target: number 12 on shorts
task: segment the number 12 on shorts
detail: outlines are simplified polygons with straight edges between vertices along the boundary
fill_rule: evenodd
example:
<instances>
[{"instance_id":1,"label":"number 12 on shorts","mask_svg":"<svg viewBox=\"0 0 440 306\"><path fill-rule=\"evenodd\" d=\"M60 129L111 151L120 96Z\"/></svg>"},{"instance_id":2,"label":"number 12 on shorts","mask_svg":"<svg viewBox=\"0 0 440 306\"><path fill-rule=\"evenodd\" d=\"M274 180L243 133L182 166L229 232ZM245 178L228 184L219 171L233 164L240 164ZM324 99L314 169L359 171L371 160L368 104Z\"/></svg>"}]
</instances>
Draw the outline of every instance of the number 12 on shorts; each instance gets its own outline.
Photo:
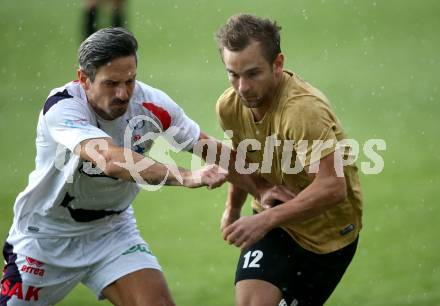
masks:
<instances>
[{"instance_id":1,"label":"number 12 on shorts","mask_svg":"<svg viewBox=\"0 0 440 306\"><path fill-rule=\"evenodd\" d=\"M263 255L263 252L260 250L255 250L253 251L249 251L243 256L245 259L243 266L243 269L248 268L259 268L261 264L257 263L262 259Z\"/></svg>"}]
</instances>

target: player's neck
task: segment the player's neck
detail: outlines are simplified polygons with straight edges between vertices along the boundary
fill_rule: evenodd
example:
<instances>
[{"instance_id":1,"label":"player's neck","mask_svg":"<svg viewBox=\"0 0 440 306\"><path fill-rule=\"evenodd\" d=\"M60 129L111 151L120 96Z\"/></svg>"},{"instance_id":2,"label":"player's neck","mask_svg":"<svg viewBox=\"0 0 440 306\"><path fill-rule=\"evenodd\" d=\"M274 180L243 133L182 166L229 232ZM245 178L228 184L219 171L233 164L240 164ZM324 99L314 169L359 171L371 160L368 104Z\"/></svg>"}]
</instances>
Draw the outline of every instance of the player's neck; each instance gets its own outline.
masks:
<instances>
[{"instance_id":1,"label":"player's neck","mask_svg":"<svg viewBox=\"0 0 440 306\"><path fill-rule=\"evenodd\" d=\"M255 122L260 122L264 117L266 113L269 109L272 103L271 100L267 100L263 105L257 108L250 108L251 112L252 112L253 116Z\"/></svg>"}]
</instances>

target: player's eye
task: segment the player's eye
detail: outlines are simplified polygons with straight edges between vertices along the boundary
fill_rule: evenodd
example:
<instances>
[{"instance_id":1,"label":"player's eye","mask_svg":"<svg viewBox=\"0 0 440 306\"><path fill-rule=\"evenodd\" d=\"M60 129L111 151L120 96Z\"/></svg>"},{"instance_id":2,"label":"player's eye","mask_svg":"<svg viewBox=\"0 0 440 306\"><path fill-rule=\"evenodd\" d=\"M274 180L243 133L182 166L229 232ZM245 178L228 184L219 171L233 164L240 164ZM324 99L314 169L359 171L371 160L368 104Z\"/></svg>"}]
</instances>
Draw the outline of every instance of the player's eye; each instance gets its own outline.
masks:
<instances>
[{"instance_id":1,"label":"player's eye","mask_svg":"<svg viewBox=\"0 0 440 306\"><path fill-rule=\"evenodd\" d=\"M228 76L230 79L234 79L238 77L239 76L235 73L230 71L228 71Z\"/></svg>"},{"instance_id":2,"label":"player's eye","mask_svg":"<svg viewBox=\"0 0 440 306\"><path fill-rule=\"evenodd\" d=\"M106 80L105 82L104 80L104 85L108 87L113 87L117 86L117 82L110 80Z\"/></svg>"},{"instance_id":3,"label":"player's eye","mask_svg":"<svg viewBox=\"0 0 440 306\"><path fill-rule=\"evenodd\" d=\"M247 73L247 76L250 78L256 78L260 73L260 71L251 71Z\"/></svg>"}]
</instances>

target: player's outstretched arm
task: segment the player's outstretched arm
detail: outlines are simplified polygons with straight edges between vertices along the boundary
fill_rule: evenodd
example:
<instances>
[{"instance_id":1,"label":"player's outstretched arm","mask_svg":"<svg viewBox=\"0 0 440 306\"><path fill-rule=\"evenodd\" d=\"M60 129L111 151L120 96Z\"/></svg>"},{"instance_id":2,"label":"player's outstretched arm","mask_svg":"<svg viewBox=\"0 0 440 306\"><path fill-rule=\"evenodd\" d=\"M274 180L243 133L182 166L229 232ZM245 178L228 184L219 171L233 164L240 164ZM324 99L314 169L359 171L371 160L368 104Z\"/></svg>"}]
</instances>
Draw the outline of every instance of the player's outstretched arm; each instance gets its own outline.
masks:
<instances>
[{"instance_id":1,"label":"player's outstretched arm","mask_svg":"<svg viewBox=\"0 0 440 306\"><path fill-rule=\"evenodd\" d=\"M284 202L292 198L292 194L289 192L283 192L283 188L278 188L275 193L274 186L273 186L256 173L246 174L239 173L236 168L237 159L243 158L243 163L248 163L245 159L245 154L239 155L235 149L230 148L224 144L202 132L200 132L199 143L195 145L195 147L199 146L199 150L193 152L205 160L211 155L215 156L215 160L213 162L227 171L227 175L226 179L232 184L239 187L238 189L250 194L256 199L261 202L270 205L271 202L277 201ZM214 150L214 154L208 151L210 150ZM228 157L224 158L226 154Z\"/></svg>"},{"instance_id":2,"label":"player's outstretched arm","mask_svg":"<svg viewBox=\"0 0 440 306\"><path fill-rule=\"evenodd\" d=\"M95 166L102 170L106 175L128 181L134 181L145 184L156 185L163 183L172 186L183 186L191 188L206 186L210 188L215 188L223 184L226 180L226 174L216 170L214 165L208 165L198 170L192 171L186 169L173 167L159 163L149 158L135 152L127 148L116 146L113 142L111 138L97 138L82 141L75 149L75 154L79 155L83 160L91 162Z\"/></svg>"}]
</instances>

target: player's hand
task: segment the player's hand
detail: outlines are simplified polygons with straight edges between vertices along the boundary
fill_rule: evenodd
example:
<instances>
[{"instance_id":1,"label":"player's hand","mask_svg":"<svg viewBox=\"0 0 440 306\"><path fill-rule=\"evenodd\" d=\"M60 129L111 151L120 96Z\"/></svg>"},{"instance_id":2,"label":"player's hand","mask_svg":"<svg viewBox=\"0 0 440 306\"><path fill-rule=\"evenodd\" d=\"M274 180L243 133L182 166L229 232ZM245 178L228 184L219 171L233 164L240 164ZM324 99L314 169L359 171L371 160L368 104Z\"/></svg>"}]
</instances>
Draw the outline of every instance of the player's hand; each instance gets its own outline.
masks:
<instances>
[{"instance_id":1,"label":"player's hand","mask_svg":"<svg viewBox=\"0 0 440 306\"><path fill-rule=\"evenodd\" d=\"M297 195L291 191L284 186L282 185L278 185L273 187L272 187L261 191L260 196L261 205L262 205L264 209L268 209L272 207L286 202L292 199Z\"/></svg>"},{"instance_id":2,"label":"player's hand","mask_svg":"<svg viewBox=\"0 0 440 306\"><path fill-rule=\"evenodd\" d=\"M270 229L269 225L266 218L263 213L259 213L251 216L246 216L242 217L233 223L229 225L223 229L223 237L225 241L238 247L242 250L247 248L262 238Z\"/></svg>"},{"instance_id":3,"label":"player's hand","mask_svg":"<svg viewBox=\"0 0 440 306\"><path fill-rule=\"evenodd\" d=\"M233 223L240 218L241 210L241 209L234 208L230 207L227 206L224 212L223 213L220 224L220 228L222 232L227 226L228 226Z\"/></svg>"},{"instance_id":4,"label":"player's hand","mask_svg":"<svg viewBox=\"0 0 440 306\"><path fill-rule=\"evenodd\" d=\"M214 164L215 165L207 165L202 168L200 172L202 183L210 189L214 189L221 186L222 185L227 181L228 177L228 172L222 168Z\"/></svg>"},{"instance_id":5,"label":"player's hand","mask_svg":"<svg viewBox=\"0 0 440 306\"><path fill-rule=\"evenodd\" d=\"M228 177L228 172L216 165L206 165L198 170L187 172L184 176L183 185L190 188L196 188L204 186L208 186L208 189L213 189L221 186L226 181Z\"/></svg>"}]
</instances>

